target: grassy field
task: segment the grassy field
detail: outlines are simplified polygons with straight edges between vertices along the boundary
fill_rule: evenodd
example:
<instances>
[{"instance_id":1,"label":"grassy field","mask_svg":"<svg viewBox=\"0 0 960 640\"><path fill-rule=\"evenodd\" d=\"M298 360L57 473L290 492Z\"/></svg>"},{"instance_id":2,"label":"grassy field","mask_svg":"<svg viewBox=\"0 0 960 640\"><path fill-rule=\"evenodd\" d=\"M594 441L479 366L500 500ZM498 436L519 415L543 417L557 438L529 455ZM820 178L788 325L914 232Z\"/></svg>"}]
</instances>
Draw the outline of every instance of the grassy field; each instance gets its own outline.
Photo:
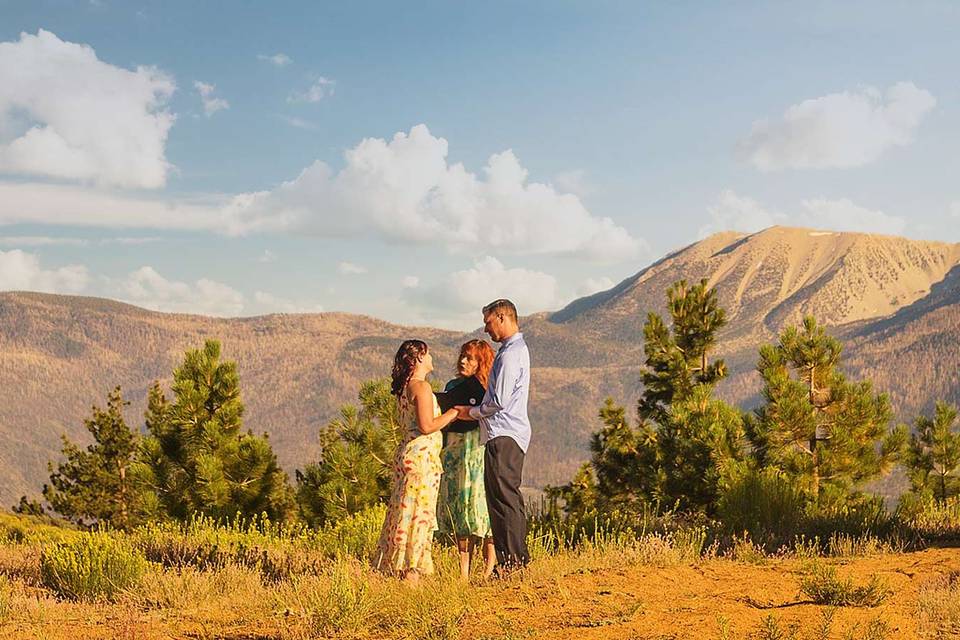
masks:
<instances>
[{"instance_id":1,"label":"grassy field","mask_svg":"<svg viewBox=\"0 0 960 640\"><path fill-rule=\"evenodd\" d=\"M370 570L365 559L372 549L383 513L378 508L322 531L279 527L268 522L218 527L209 522L145 527L127 533L78 531L12 515L0 515L0 637L48 639L111 638L212 638L301 640L311 638L459 638L481 640L509 640L531 638L695 638L780 640L960 638L960 550L931 546L911 551L876 538L840 536L820 545L802 539L771 554L746 539L719 541L701 526L634 534L595 531L572 545L569 537L540 527L530 535L534 561L525 572L501 581L460 583L452 550L437 545L438 572L415 590Z\"/></svg>"}]
</instances>

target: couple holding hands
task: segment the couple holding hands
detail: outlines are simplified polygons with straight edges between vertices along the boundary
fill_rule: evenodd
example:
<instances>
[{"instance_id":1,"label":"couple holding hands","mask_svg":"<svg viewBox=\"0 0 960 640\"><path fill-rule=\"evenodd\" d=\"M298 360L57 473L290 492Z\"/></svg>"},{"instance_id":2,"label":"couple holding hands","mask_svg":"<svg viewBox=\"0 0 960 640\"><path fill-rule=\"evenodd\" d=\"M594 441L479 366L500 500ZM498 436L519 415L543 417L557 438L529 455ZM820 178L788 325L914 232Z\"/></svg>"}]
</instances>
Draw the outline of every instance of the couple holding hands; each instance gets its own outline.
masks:
<instances>
[{"instance_id":1,"label":"couple holding hands","mask_svg":"<svg viewBox=\"0 0 960 640\"><path fill-rule=\"evenodd\" d=\"M462 345L458 360L458 376L449 382L442 394L435 394L426 379L434 366L427 344L419 340L403 341L394 359L391 390L398 400L403 437L394 460L391 497L374 558L375 567L415 584L421 575L433 572L431 545L436 529L456 540L462 577L468 580L473 549L482 545L485 577L525 566L530 561L526 545L526 517L520 489L523 463L531 434L527 410L530 375L529 351L519 330L516 306L508 300L498 299L483 308L484 329L491 339L501 345L497 353L484 340L472 340Z\"/></svg>"}]
</instances>

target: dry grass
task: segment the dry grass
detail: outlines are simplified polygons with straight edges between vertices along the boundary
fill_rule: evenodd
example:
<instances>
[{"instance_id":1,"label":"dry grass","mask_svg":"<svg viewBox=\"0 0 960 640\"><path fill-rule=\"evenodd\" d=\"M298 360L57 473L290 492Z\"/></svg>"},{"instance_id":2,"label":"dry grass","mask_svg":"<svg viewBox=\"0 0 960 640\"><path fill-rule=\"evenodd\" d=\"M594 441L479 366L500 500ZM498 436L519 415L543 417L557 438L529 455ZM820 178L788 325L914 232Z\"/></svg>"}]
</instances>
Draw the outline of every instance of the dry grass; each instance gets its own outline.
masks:
<instances>
[{"instance_id":1,"label":"dry grass","mask_svg":"<svg viewBox=\"0 0 960 640\"><path fill-rule=\"evenodd\" d=\"M917 606L917 611L920 628L926 637L939 639L956 638L960 637L960 573L950 573L928 581L920 590Z\"/></svg>"}]
</instances>

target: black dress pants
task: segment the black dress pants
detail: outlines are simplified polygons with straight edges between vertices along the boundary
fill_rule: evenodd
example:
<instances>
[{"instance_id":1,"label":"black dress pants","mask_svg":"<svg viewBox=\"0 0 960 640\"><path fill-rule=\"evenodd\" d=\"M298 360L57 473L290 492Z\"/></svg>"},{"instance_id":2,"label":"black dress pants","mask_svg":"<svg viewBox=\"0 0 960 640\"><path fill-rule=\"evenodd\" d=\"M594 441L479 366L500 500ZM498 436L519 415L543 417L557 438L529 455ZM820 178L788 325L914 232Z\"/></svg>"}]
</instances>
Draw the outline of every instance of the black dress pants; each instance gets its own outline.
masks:
<instances>
[{"instance_id":1,"label":"black dress pants","mask_svg":"<svg viewBox=\"0 0 960 640\"><path fill-rule=\"evenodd\" d=\"M529 555L526 544L527 523L523 500L520 490L524 457L524 453L514 439L508 436L499 436L488 441L485 446L484 466L484 482L488 509L498 564L507 569L525 566L529 561Z\"/></svg>"}]
</instances>

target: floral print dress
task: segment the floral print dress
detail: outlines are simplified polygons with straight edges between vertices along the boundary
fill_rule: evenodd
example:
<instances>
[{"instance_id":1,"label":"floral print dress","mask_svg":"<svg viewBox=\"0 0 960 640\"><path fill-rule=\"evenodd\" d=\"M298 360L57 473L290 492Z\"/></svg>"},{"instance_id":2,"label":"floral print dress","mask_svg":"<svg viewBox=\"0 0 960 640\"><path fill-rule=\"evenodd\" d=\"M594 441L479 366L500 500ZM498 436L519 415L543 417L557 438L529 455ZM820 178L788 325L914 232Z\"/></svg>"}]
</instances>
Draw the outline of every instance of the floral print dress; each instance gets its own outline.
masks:
<instances>
[{"instance_id":1,"label":"floral print dress","mask_svg":"<svg viewBox=\"0 0 960 640\"><path fill-rule=\"evenodd\" d=\"M404 440L398 448L394 461L391 497L373 563L378 569L390 573L401 573L411 569L427 575L433 572L431 549L434 532L437 528L436 507L442 469L440 458L443 434L439 431L426 435L419 431L414 403L403 402L400 412L401 424L404 428ZM435 418L441 414L436 398L432 395Z\"/></svg>"}]
</instances>

